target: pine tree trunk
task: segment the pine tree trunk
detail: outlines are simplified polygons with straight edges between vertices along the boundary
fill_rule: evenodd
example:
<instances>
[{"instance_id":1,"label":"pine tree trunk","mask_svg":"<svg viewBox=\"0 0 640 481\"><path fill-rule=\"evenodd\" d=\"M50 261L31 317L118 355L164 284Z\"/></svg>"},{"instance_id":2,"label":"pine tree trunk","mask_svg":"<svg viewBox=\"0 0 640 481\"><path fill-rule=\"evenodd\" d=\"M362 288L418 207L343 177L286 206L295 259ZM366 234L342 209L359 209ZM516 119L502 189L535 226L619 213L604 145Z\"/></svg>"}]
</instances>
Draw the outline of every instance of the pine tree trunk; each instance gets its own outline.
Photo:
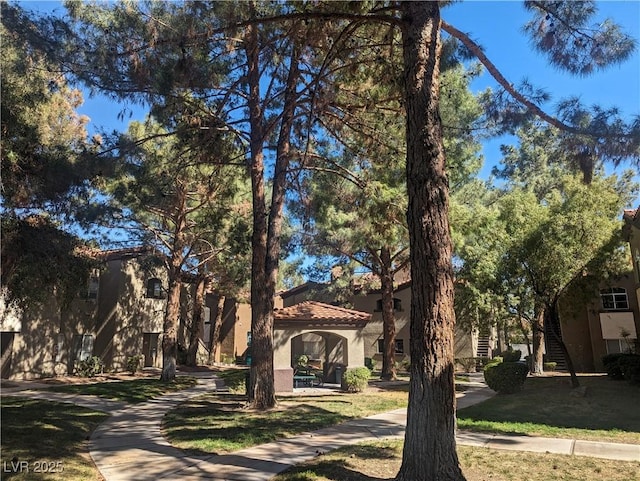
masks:
<instances>
[{"instance_id":1,"label":"pine tree trunk","mask_svg":"<svg viewBox=\"0 0 640 481\"><path fill-rule=\"evenodd\" d=\"M395 364L395 348L396 334L394 312L394 304L393 297L394 291L391 256L389 247L383 247L380 252L381 270L382 313L383 323L383 343L384 349L381 379L388 380L395 380L397 376Z\"/></svg>"},{"instance_id":2,"label":"pine tree trunk","mask_svg":"<svg viewBox=\"0 0 640 481\"><path fill-rule=\"evenodd\" d=\"M205 291L206 280L204 276L198 276L194 297L192 320L189 331L189 341L186 364L189 366L196 366L197 362L197 355L200 338L201 340L204 324L204 313Z\"/></svg>"},{"instance_id":3,"label":"pine tree trunk","mask_svg":"<svg viewBox=\"0 0 640 481\"><path fill-rule=\"evenodd\" d=\"M439 62L441 50L439 30L440 15L438 2L403 2L403 52L406 114L408 217L412 284L411 291L411 375L405 439L402 464L396 479L403 481L464 480L457 456L455 435L454 340L455 316L453 306L453 288L452 249L448 218L448 181L446 177L441 125L438 109L439 95Z\"/></svg>"},{"instance_id":4,"label":"pine tree trunk","mask_svg":"<svg viewBox=\"0 0 640 481\"><path fill-rule=\"evenodd\" d=\"M164 382L170 382L175 380L177 359L177 341L180 311L181 272L184 261L184 231L186 227L186 219L184 214L186 207L186 193L179 184L177 188L175 210L177 214L174 219L175 226L173 234L173 242L171 254L169 259L168 288L168 295L163 330L162 346L163 356L163 367L160 380Z\"/></svg>"},{"instance_id":5,"label":"pine tree trunk","mask_svg":"<svg viewBox=\"0 0 640 481\"><path fill-rule=\"evenodd\" d=\"M258 409L266 409L276 405L273 366L273 297L274 293L269 293L267 268L268 216L264 180L264 154L263 145L265 141L264 118L260 100L260 49L257 25L251 25L246 28L245 46L248 66L247 79L249 86L249 114L251 127L250 138L251 162L250 174L252 187L253 209L252 259L251 290L252 322L251 326L252 342L251 347L252 361L247 395L249 403Z\"/></svg>"},{"instance_id":6,"label":"pine tree trunk","mask_svg":"<svg viewBox=\"0 0 640 481\"><path fill-rule=\"evenodd\" d=\"M264 187L264 167L260 158L260 165L254 170L253 165L251 176L254 189L254 228L252 272L252 343L251 347L252 361L248 398L255 409L266 409L276 406L274 379L273 341L273 319L274 301L279 263L283 213L287 184L287 173L290 160L290 141L292 133L297 97L296 87L299 79L298 60L298 51L295 41L291 50L287 86L284 93L282 116L278 135L271 204L268 214L258 209L264 209L265 204ZM252 125L252 156L254 150L262 152L263 135L254 139L253 125L264 125L264 119L258 102L260 81L259 72L259 55L260 49L256 26L248 27L249 33L247 40L247 56L249 60L250 110L250 118ZM258 131L263 131L262 127L258 127Z\"/></svg>"},{"instance_id":7,"label":"pine tree trunk","mask_svg":"<svg viewBox=\"0 0 640 481\"><path fill-rule=\"evenodd\" d=\"M218 347L220 334L223 320L224 310L224 305L227 298L223 295L219 293L215 317L210 327L209 338L209 344L208 365L212 365L215 361Z\"/></svg>"},{"instance_id":8,"label":"pine tree trunk","mask_svg":"<svg viewBox=\"0 0 640 481\"><path fill-rule=\"evenodd\" d=\"M177 359L177 338L179 319L181 283L174 276L170 274L169 285L163 330L162 344L163 360L163 366L160 381L169 382L175 380Z\"/></svg>"},{"instance_id":9,"label":"pine tree trunk","mask_svg":"<svg viewBox=\"0 0 640 481\"><path fill-rule=\"evenodd\" d=\"M544 349L544 307L536 307L535 315L532 326L533 342L533 359L530 368L532 374L539 375L543 373Z\"/></svg>"}]
</instances>

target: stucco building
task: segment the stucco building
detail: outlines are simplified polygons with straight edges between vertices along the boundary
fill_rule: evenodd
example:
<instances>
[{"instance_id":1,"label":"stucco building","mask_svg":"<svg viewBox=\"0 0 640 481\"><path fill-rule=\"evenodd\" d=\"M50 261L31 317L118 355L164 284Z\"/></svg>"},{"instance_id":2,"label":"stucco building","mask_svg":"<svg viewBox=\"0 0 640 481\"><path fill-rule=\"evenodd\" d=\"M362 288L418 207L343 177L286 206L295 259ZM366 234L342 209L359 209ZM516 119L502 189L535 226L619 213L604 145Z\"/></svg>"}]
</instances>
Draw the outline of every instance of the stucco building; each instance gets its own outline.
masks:
<instances>
[{"instance_id":1,"label":"stucco building","mask_svg":"<svg viewBox=\"0 0 640 481\"><path fill-rule=\"evenodd\" d=\"M68 307L60 306L53 292L43 305L33 306L23 312L3 309L0 321L2 347L1 370L2 378L30 379L73 374L78 361L94 356L101 357L106 372L127 370L127 359L133 356L141 356L142 367L162 367L162 336L168 283L166 270L151 250L143 247L95 252L100 265L91 275L88 285ZM244 358L247 351L251 320L251 307L234 299L226 299L224 303L221 329L214 362L233 363ZM205 314L203 330L199 344L197 361L204 364L208 356L209 332L217 311L218 297L208 292L205 297ZM189 282L183 282L178 340L180 348L186 347L188 336L187 330L192 315L194 286Z\"/></svg>"}]
</instances>

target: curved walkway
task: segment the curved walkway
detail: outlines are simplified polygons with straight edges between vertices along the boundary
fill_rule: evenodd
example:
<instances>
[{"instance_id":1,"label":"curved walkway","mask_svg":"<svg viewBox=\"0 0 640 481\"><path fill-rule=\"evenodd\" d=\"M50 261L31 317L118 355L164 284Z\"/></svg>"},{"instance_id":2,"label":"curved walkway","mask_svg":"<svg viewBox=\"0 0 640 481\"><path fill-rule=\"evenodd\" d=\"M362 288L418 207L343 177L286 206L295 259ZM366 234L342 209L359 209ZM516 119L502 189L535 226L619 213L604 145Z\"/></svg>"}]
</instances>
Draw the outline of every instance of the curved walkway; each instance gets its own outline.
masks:
<instances>
[{"instance_id":1,"label":"curved walkway","mask_svg":"<svg viewBox=\"0 0 640 481\"><path fill-rule=\"evenodd\" d=\"M213 480L266 481L276 474L315 457L319 454L347 445L378 439L403 436L406 422L406 409L401 409L347 422L340 425L245 449L226 455L191 456L171 446L163 437L160 428L164 414L182 402L197 395L222 389L222 382L212 377L201 377L196 387L164 395L159 398L136 405L107 401L91 396L80 396L42 391L21 391L10 394L74 403L108 412L112 415L94 431L90 441L90 453L101 473L107 481L179 480L184 481L204 479ZM640 461L640 445L632 445L522 436L505 436L460 431L457 437L458 444L510 450L580 455L630 461ZM492 396L493 392L481 383L471 382L467 391L457 394L459 408L478 403Z\"/></svg>"}]
</instances>

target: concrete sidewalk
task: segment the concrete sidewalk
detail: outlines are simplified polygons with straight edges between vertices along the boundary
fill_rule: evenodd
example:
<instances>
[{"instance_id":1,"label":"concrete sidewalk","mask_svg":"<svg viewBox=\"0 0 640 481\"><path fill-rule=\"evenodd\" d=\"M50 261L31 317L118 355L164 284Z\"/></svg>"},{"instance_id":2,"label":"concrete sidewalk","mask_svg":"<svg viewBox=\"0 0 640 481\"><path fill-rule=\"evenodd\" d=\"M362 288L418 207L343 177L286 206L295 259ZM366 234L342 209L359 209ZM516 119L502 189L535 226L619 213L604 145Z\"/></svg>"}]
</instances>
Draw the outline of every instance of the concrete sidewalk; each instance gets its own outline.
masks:
<instances>
[{"instance_id":1,"label":"concrete sidewalk","mask_svg":"<svg viewBox=\"0 0 640 481\"><path fill-rule=\"evenodd\" d=\"M250 481L267 480L276 474L315 457L319 454L344 446L372 440L403 437L406 421L406 408L347 422L340 425L241 450L228 455L191 456L171 446L161 434L161 424L164 414L182 402L197 395L222 389L222 383L214 378L200 378L197 386L136 405L108 402L83 396L75 396L84 399L81 405L109 411L112 415L94 431L90 441L90 453L101 473L107 481L196 480L201 479ZM456 436L459 444L498 449L578 455L630 461L640 461L640 445L631 445L521 436L506 436L462 431ZM468 384L468 390L457 394L459 408L478 403L492 396L493 392L476 380ZM35 395L43 399L49 399L48 395L56 395L54 400L62 400L57 393L22 391L15 395ZM65 402L74 402L83 400L67 398ZM91 405L94 401L103 405Z\"/></svg>"}]
</instances>

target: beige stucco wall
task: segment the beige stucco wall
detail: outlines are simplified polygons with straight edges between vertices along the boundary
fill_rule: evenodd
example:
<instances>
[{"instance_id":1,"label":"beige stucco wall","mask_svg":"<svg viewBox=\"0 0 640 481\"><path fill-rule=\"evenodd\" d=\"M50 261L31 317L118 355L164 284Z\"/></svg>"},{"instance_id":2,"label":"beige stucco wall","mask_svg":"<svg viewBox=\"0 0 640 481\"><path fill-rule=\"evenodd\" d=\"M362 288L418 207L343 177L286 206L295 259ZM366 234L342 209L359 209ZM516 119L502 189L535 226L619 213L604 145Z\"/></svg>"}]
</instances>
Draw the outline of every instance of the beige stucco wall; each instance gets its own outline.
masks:
<instances>
[{"instance_id":1,"label":"beige stucco wall","mask_svg":"<svg viewBox=\"0 0 640 481\"><path fill-rule=\"evenodd\" d=\"M626 289L629 305L629 311L605 311L602 307L599 291L595 290L588 302L575 300L571 296L562 300L560 312L562 335L575 367L577 371L590 372L603 370L602 357L607 354L606 343L603 334L601 318L607 319L609 313L613 313L614 317L621 315L628 319L632 317L636 328L636 332L640 334L640 312L635 294L636 295L634 274L630 273L601 286L602 288L611 287L621 287Z\"/></svg>"},{"instance_id":2,"label":"beige stucco wall","mask_svg":"<svg viewBox=\"0 0 640 481\"><path fill-rule=\"evenodd\" d=\"M275 327L274 332L274 369L291 368L293 364L292 355L292 339L307 333L315 333L326 340L323 363L343 364L348 367L364 367L365 349L364 338L361 330L356 328L350 329L333 328L320 330L289 327L285 328Z\"/></svg>"},{"instance_id":3,"label":"beige stucco wall","mask_svg":"<svg viewBox=\"0 0 640 481\"><path fill-rule=\"evenodd\" d=\"M380 292L375 292L364 295L353 296L352 303L355 310L366 312L372 314L372 318L363 330L364 356L373 359L376 363L379 369L382 365L382 354L378 352L378 340L383 338L383 329L382 312L376 311L377 301L382 298ZM404 354L396 354L396 361L401 362L409 358L409 340L410 336L409 327L410 301L410 289L406 288L395 293L394 298L400 299L401 305L401 311L394 310L394 314L396 327L396 340L403 340Z\"/></svg>"},{"instance_id":4,"label":"beige stucco wall","mask_svg":"<svg viewBox=\"0 0 640 481\"><path fill-rule=\"evenodd\" d=\"M167 289L167 276L161 268L147 273L141 269L138 258L109 261L105 280L105 289L101 288L99 294L104 293L105 299L98 318L96 336L97 346L100 350L94 349L94 353L104 358L109 368L116 371L126 370L128 357L143 354L143 333L162 333L166 299L154 299L146 297L146 281L153 277L161 279L164 288ZM156 359L156 367L162 367L162 358L159 354Z\"/></svg>"},{"instance_id":5,"label":"beige stucco wall","mask_svg":"<svg viewBox=\"0 0 640 481\"><path fill-rule=\"evenodd\" d=\"M61 310L53 295L43 306L33 306L23 314L20 331L13 334L13 342L11 348L10 373L2 372L15 379L28 379L73 373L72 351L74 335L93 335L93 354L103 358L108 370L125 370L127 357L142 354L143 336L145 332L161 333L166 300L145 298L147 278L156 277L162 279L166 288L166 277L161 270L143 273L137 258L116 259L106 262L99 274L98 294L96 299L75 299L67 310ZM161 367L162 358L158 355L156 366Z\"/></svg>"},{"instance_id":6,"label":"beige stucco wall","mask_svg":"<svg viewBox=\"0 0 640 481\"><path fill-rule=\"evenodd\" d=\"M95 326L93 320L97 309L95 301L78 299L72 302L70 307L63 310L53 295L43 305L34 305L29 309L22 313L18 331L11 334L5 334L13 337L13 341L8 352L3 357L3 375L13 379L30 379L63 375L73 371L73 366L70 359L70 350L72 350L74 334L90 334Z\"/></svg>"},{"instance_id":7,"label":"beige stucco wall","mask_svg":"<svg viewBox=\"0 0 640 481\"><path fill-rule=\"evenodd\" d=\"M376 310L376 305L381 296L380 292L373 292L366 295L355 296L352 300L353 308L360 311L371 313L372 319L363 330L365 357L373 359L377 364L378 369L382 364L382 354L378 352L378 340L383 338L383 328L382 313ZM410 287L406 287L394 293L394 298L399 299L401 303L401 311L394 311L396 327L396 339L403 339L404 353L396 355L396 361L401 362L409 359L410 321L410 313L411 291ZM477 345L477 336L462 329L456 328L454 342L455 358L474 357Z\"/></svg>"}]
</instances>

